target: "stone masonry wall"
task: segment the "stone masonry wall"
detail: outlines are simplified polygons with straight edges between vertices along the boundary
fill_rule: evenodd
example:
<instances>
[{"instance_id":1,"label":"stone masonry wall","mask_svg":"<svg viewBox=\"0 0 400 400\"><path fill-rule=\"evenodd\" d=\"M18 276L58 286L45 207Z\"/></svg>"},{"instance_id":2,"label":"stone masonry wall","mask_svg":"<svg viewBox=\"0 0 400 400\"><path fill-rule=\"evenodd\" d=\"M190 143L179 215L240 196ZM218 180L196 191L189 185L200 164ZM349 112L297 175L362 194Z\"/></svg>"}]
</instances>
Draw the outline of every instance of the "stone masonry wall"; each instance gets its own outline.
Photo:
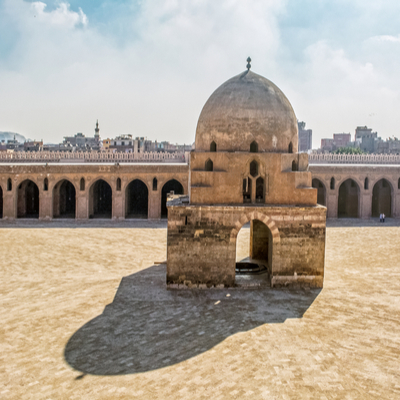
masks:
<instances>
[{"instance_id":1,"label":"stone masonry wall","mask_svg":"<svg viewBox=\"0 0 400 400\"><path fill-rule=\"evenodd\" d=\"M271 286L297 285L319 287L323 287L325 242L326 208L318 206L314 207L292 207L278 206L274 207L258 206L198 206L181 204L177 199L169 202L167 257L167 284L171 287L191 287L234 286L235 280L236 246L237 235L242 226L251 220L260 220L270 229L272 241Z\"/></svg>"}]
</instances>

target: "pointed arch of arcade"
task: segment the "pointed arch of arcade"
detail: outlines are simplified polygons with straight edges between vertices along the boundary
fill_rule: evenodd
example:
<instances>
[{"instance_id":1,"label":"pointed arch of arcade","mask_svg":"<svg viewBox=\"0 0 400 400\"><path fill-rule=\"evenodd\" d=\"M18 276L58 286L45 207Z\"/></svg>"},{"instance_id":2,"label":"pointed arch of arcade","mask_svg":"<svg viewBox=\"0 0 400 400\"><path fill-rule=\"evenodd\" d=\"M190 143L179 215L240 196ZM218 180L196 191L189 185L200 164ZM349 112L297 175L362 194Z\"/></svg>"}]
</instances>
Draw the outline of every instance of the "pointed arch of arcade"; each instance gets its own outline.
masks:
<instances>
[{"instance_id":1,"label":"pointed arch of arcade","mask_svg":"<svg viewBox=\"0 0 400 400\"><path fill-rule=\"evenodd\" d=\"M361 185L358 181L350 177L343 180L340 184L338 190L338 218L358 218L360 215L360 200L361 198L360 193L360 189Z\"/></svg>"},{"instance_id":2,"label":"pointed arch of arcade","mask_svg":"<svg viewBox=\"0 0 400 400\"><path fill-rule=\"evenodd\" d=\"M125 218L148 218L149 189L146 183L139 179L134 179L127 184L125 190Z\"/></svg>"},{"instance_id":3,"label":"pointed arch of arcade","mask_svg":"<svg viewBox=\"0 0 400 400\"><path fill-rule=\"evenodd\" d=\"M182 183L176 179L169 179L163 186L161 192L161 218L167 218L167 208L166 204L167 200L167 195L172 191L174 191L174 194L184 194L184 189Z\"/></svg>"},{"instance_id":4,"label":"pointed arch of arcade","mask_svg":"<svg viewBox=\"0 0 400 400\"><path fill-rule=\"evenodd\" d=\"M106 178L102 177L98 177L90 186L89 193L89 218L112 218L112 184Z\"/></svg>"},{"instance_id":5,"label":"pointed arch of arcade","mask_svg":"<svg viewBox=\"0 0 400 400\"><path fill-rule=\"evenodd\" d=\"M53 218L76 218L76 194L78 190L77 186L65 177L61 177L54 185L52 189L53 207Z\"/></svg>"},{"instance_id":6,"label":"pointed arch of arcade","mask_svg":"<svg viewBox=\"0 0 400 400\"><path fill-rule=\"evenodd\" d=\"M317 178L313 178L312 181L312 187L317 189L317 202L318 204L326 206L326 189L325 185L321 180Z\"/></svg>"},{"instance_id":7,"label":"pointed arch of arcade","mask_svg":"<svg viewBox=\"0 0 400 400\"><path fill-rule=\"evenodd\" d=\"M280 234L278 229L274 221L269 217L257 211L250 213L244 215L236 222L234 227L231 232L230 237L230 242L232 243L236 242L237 236L241 228L247 223L253 220L258 220L264 223L268 227L271 232L274 244L280 243Z\"/></svg>"},{"instance_id":8,"label":"pointed arch of arcade","mask_svg":"<svg viewBox=\"0 0 400 400\"><path fill-rule=\"evenodd\" d=\"M17 218L39 218L39 188L37 184L32 180L28 178L19 183L17 187L16 203L17 207Z\"/></svg>"},{"instance_id":9,"label":"pointed arch of arcade","mask_svg":"<svg viewBox=\"0 0 400 400\"><path fill-rule=\"evenodd\" d=\"M379 217L380 213L384 213L386 217L392 217L392 210L394 190L393 185L388 179L382 178L378 178L374 184L372 192L372 203L371 205L372 217Z\"/></svg>"}]
</instances>

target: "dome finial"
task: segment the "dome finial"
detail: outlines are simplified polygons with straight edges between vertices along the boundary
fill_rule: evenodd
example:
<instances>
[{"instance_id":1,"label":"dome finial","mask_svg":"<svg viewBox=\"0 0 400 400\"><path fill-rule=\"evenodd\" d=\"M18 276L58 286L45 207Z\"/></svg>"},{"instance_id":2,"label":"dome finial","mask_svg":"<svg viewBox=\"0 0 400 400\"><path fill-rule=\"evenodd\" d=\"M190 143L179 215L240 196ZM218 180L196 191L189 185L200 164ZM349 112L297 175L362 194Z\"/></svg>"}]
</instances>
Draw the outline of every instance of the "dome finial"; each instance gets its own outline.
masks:
<instances>
[{"instance_id":1,"label":"dome finial","mask_svg":"<svg viewBox=\"0 0 400 400\"><path fill-rule=\"evenodd\" d=\"M251 59L249 56L247 59L247 66L246 66L249 71L251 67L251 66L250 62L251 64Z\"/></svg>"}]
</instances>

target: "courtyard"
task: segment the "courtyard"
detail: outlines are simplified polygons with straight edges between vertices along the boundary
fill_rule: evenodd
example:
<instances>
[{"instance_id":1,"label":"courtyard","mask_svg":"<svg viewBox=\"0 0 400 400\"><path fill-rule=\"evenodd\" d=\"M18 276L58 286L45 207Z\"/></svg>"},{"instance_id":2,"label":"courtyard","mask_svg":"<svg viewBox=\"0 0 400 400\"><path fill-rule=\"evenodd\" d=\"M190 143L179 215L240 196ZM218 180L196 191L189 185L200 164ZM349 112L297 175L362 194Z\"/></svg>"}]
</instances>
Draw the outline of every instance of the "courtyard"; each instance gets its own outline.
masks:
<instances>
[{"instance_id":1,"label":"courtyard","mask_svg":"<svg viewBox=\"0 0 400 400\"><path fill-rule=\"evenodd\" d=\"M384 225L375 220L346 220L328 221L324 289L243 289L165 290L166 222L130 221L116 223L103 221L42 223L25 221L0 223L1 266L0 395L2 399L325 399L400 399L400 221L389 219ZM238 258L247 257L249 228L242 228L238 240Z\"/></svg>"}]
</instances>

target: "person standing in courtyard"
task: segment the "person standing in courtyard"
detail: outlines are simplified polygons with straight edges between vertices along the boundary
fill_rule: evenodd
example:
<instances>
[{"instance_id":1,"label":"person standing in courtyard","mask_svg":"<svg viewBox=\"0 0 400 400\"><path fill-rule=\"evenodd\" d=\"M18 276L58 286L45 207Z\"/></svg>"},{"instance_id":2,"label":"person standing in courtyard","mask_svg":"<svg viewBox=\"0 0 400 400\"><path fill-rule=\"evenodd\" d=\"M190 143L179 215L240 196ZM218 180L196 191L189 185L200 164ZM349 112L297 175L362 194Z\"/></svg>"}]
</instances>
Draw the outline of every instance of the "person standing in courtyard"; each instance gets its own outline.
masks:
<instances>
[{"instance_id":1,"label":"person standing in courtyard","mask_svg":"<svg viewBox=\"0 0 400 400\"><path fill-rule=\"evenodd\" d=\"M385 215L386 214L382 213L382 221L384 224L385 220Z\"/></svg>"}]
</instances>

